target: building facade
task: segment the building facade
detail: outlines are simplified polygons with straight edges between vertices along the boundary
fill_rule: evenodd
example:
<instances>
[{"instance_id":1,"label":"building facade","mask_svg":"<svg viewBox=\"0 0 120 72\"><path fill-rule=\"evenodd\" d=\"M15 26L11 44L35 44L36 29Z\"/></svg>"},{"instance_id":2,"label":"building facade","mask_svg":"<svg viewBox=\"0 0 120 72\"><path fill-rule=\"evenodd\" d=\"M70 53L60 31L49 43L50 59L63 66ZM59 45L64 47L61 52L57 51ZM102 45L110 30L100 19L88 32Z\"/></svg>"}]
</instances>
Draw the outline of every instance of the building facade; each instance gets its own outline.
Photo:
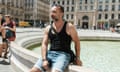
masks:
<instances>
[{"instance_id":1,"label":"building facade","mask_svg":"<svg viewBox=\"0 0 120 72\"><path fill-rule=\"evenodd\" d=\"M51 7L54 4L59 4L63 6L64 8L65 13L64 18L68 21L72 22L73 23L78 27L85 29L91 29L95 28L100 29L109 29L109 27L115 27L118 22L119 24L120 20L120 0L50 0Z\"/></svg>"},{"instance_id":2,"label":"building facade","mask_svg":"<svg viewBox=\"0 0 120 72\"><path fill-rule=\"evenodd\" d=\"M3 15L8 14L10 14L16 22L21 21L19 20L24 20L24 0L0 0L0 12L4 13L3 14Z\"/></svg>"},{"instance_id":3,"label":"building facade","mask_svg":"<svg viewBox=\"0 0 120 72\"><path fill-rule=\"evenodd\" d=\"M25 20L31 22L34 26L44 23L49 22L49 9L50 5L48 0L25 0Z\"/></svg>"}]
</instances>

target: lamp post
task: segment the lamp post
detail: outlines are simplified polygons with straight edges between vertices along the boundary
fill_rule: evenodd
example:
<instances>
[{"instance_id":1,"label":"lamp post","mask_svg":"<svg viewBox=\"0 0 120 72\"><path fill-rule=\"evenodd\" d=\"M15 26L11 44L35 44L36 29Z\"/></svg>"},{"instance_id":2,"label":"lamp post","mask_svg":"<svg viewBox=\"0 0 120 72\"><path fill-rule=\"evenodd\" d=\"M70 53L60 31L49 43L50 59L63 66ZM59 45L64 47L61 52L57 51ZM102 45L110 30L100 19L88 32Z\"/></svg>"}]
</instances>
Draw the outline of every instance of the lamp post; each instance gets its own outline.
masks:
<instances>
[{"instance_id":1,"label":"lamp post","mask_svg":"<svg viewBox=\"0 0 120 72\"><path fill-rule=\"evenodd\" d=\"M35 27L36 21L35 22L36 18L35 14L33 14L34 19L33 17L34 22L33 27Z\"/></svg>"},{"instance_id":2,"label":"lamp post","mask_svg":"<svg viewBox=\"0 0 120 72\"><path fill-rule=\"evenodd\" d=\"M37 13L37 0L34 0L33 13L33 20L34 22L33 27L37 26L36 25Z\"/></svg>"},{"instance_id":3,"label":"lamp post","mask_svg":"<svg viewBox=\"0 0 120 72\"><path fill-rule=\"evenodd\" d=\"M74 19L74 23L77 28L78 25L77 13L78 4L79 3L75 2L75 10ZM78 0L76 0L76 1L77 1Z\"/></svg>"}]
</instances>

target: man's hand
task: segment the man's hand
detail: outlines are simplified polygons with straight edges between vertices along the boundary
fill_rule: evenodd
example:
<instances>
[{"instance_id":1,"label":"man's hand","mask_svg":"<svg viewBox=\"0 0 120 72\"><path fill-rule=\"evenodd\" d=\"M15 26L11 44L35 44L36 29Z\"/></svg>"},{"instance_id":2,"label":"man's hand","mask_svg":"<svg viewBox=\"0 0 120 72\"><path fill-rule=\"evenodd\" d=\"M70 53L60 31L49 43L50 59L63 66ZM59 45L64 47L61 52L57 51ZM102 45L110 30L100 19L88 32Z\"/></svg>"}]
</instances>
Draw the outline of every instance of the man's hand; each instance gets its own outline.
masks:
<instances>
[{"instance_id":1,"label":"man's hand","mask_svg":"<svg viewBox=\"0 0 120 72\"><path fill-rule=\"evenodd\" d=\"M49 64L47 60L44 60L43 63L43 67L46 71L47 70L49 69L48 64Z\"/></svg>"},{"instance_id":2,"label":"man's hand","mask_svg":"<svg viewBox=\"0 0 120 72\"><path fill-rule=\"evenodd\" d=\"M80 59L76 59L74 64L77 65L82 66L82 61Z\"/></svg>"}]
</instances>

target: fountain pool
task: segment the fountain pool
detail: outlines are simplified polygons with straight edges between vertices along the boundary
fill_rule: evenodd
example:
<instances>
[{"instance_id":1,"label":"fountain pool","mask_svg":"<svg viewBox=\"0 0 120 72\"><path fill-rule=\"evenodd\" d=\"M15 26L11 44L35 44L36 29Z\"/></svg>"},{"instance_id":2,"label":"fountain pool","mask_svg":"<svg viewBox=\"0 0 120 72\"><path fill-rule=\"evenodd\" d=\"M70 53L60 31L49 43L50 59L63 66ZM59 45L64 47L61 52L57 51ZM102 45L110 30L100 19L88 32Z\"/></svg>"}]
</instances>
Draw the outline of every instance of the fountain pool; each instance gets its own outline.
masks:
<instances>
[{"instance_id":1,"label":"fountain pool","mask_svg":"<svg viewBox=\"0 0 120 72\"><path fill-rule=\"evenodd\" d=\"M120 54L120 41L80 41L81 47L81 56L80 54L81 58L82 62L83 62L83 66L88 68L92 68L100 72L119 72L120 70L120 56L119 58ZM32 51L40 55L41 55L41 52L40 45L38 45L29 49L33 50ZM75 47L74 46L74 45L72 42L71 48Z\"/></svg>"}]
</instances>

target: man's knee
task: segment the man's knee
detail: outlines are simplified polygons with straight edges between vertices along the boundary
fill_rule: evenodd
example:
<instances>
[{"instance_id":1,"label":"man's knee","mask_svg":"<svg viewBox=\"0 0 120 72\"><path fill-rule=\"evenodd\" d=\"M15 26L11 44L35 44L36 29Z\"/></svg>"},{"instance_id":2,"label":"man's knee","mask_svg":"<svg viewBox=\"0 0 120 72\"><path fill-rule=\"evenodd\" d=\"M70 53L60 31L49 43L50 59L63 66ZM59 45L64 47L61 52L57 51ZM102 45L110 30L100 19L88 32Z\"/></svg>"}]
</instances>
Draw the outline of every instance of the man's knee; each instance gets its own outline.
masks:
<instances>
[{"instance_id":1,"label":"man's knee","mask_svg":"<svg viewBox=\"0 0 120 72\"><path fill-rule=\"evenodd\" d=\"M59 72L61 71L55 70L55 72Z\"/></svg>"},{"instance_id":2,"label":"man's knee","mask_svg":"<svg viewBox=\"0 0 120 72\"><path fill-rule=\"evenodd\" d=\"M32 72L41 72L40 69L39 69L35 67L34 67L29 71Z\"/></svg>"},{"instance_id":3,"label":"man's knee","mask_svg":"<svg viewBox=\"0 0 120 72\"><path fill-rule=\"evenodd\" d=\"M56 70L52 70L52 72L60 72L62 71Z\"/></svg>"}]
</instances>

